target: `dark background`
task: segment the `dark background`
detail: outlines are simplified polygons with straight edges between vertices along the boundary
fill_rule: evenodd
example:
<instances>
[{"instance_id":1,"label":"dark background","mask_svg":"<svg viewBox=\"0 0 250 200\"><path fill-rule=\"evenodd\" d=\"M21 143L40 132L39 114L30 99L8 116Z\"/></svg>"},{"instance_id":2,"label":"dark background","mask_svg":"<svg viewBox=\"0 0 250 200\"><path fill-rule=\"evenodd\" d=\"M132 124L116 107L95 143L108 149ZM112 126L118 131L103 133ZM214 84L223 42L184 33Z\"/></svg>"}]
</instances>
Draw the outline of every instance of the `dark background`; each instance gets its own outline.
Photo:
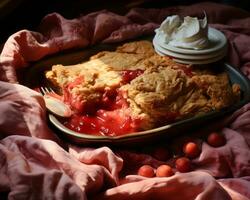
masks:
<instances>
[{"instance_id":1,"label":"dark background","mask_svg":"<svg viewBox=\"0 0 250 200\"><path fill-rule=\"evenodd\" d=\"M93 11L97 11L102 9L106 9L115 12L119 14L124 14L133 7L156 8L162 8L175 5L187 5L199 2L205 2L201 0L105 0L53 0L9 0L0 0L0 43L4 43L9 36L15 32L24 29L36 30L36 28L43 17L47 14L53 12L58 12L66 18L73 18L78 16L81 14L86 14ZM250 10L250 0L214 0L210 2L213 2L231 5L237 7L247 10Z\"/></svg>"}]
</instances>

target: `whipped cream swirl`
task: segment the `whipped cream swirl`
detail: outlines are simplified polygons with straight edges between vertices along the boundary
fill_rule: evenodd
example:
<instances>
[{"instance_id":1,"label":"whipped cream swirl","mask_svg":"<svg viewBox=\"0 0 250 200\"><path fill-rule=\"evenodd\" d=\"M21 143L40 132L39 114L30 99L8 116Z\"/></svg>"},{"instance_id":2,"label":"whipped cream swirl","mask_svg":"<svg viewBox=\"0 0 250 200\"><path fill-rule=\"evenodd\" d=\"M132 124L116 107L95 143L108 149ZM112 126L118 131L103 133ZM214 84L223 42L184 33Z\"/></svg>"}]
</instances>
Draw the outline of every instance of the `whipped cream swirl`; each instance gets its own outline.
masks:
<instances>
[{"instance_id":1,"label":"whipped cream swirl","mask_svg":"<svg viewBox=\"0 0 250 200\"><path fill-rule=\"evenodd\" d=\"M172 16L168 16L162 23L158 29L156 29L156 33L159 34L160 38L163 38L165 43L171 46L188 49L193 49L197 50L204 49L209 46L208 31L208 26L206 14L204 18L205 19L198 19L197 17L193 17L187 16L182 19L178 15L174 15Z\"/></svg>"}]
</instances>

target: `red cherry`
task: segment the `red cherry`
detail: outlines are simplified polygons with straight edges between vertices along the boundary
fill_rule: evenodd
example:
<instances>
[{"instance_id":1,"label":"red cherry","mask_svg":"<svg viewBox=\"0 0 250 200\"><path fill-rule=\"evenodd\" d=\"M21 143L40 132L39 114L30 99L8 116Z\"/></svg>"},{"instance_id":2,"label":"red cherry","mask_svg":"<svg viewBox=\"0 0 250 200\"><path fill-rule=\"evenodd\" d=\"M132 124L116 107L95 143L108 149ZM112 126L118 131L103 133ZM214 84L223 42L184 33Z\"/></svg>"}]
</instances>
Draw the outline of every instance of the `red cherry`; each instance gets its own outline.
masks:
<instances>
[{"instance_id":1,"label":"red cherry","mask_svg":"<svg viewBox=\"0 0 250 200\"><path fill-rule=\"evenodd\" d=\"M210 133L207 139L207 143L212 146L214 147L218 147L222 146L226 144L226 140L224 136L221 134L214 132L212 133Z\"/></svg>"},{"instance_id":2,"label":"red cherry","mask_svg":"<svg viewBox=\"0 0 250 200\"><path fill-rule=\"evenodd\" d=\"M169 159L170 155L167 149L163 147L160 147L156 148L153 152L153 157L160 161L165 161Z\"/></svg>"},{"instance_id":3,"label":"red cherry","mask_svg":"<svg viewBox=\"0 0 250 200\"><path fill-rule=\"evenodd\" d=\"M176 169L180 172L187 172L191 171L191 162L188 158L184 157L180 157L182 158L178 158L175 162L175 165Z\"/></svg>"},{"instance_id":4,"label":"red cherry","mask_svg":"<svg viewBox=\"0 0 250 200\"><path fill-rule=\"evenodd\" d=\"M159 177L169 177L173 175L174 173L172 169L169 165L160 165L156 170L156 176Z\"/></svg>"},{"instance_id":5,"label":"red cherry","mask_svg":"<svg viewBox=\"0 0 250 200\"><path fill-rule=\"evenodd\" d=\"M138 171L138 175L150 178L153 177L154 177L155 173L154 172L154 168L149 165L144 165L140 167Z\"/></svg>"},{"instance_id":6,"label":"red cherry","mask_svg":"<svg viewBox=\"0 0 250 200\"><path fill-rule=\"evenodd\" d=\"M186 143L183 147L183 151L187 157L191 158L195 158L199 156L200 152L200 150L197 144L193 142L190 142Z\"/></svg>"}]
</instances>

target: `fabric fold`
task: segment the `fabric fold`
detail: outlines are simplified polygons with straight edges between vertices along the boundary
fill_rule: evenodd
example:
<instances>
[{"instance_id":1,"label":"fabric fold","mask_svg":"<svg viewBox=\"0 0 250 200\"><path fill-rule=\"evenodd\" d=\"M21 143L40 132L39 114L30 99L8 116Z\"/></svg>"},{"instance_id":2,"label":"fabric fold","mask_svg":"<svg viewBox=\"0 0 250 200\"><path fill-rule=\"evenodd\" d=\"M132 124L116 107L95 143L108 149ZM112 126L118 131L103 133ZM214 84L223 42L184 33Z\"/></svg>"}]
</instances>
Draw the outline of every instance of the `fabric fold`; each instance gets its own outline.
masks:
<instances>
[{"instance_id":1,"label":"fabric fold","mask_svg":"<svg viewBox=\"0 0 250 200\"><path fill-rule=\"evenodd\" d=\"M37 31L22 30L9 37L5 44L0 56L0 161L0 188L1 198L18 199L140 199L187 199L203 200L212 199L225 200L229 199L240 200L250 199L249 187L250 179L250 102L224 120L220 121L214 129L224 135L227 141L226 145L217 148L209 146L205 139L208 127L215 127L214 124L209 123L193 136L202 143L202 151L199 157L192 160L193 172L185 173L177 173L173 177L160 178L147 178L137 175L138 168L142 165L149 164L156 168L163 164L168 164L174 167L174 159L166 161L157 160L151 153L140 148L130 149L122 149L103 146L99 148L93 148L71 144L65 147L61 138L48 127L47 122L45 105L41 94L20 84L17 75L22 68L31 67L33 63L47 56L71 49L85 48L100 43L112 43L124 41L154 34L154 29L169 15L178 14L182 16L203 16L203 10L208 14L209 25L222 31L226 36L229 44L227 62L241 70L244 74L250 77L250 13L233 7L206 2L189 6L178 6L159 9L148 9L136 8L123 16L104 10L73 19L67 19L57 13L52 13L44 17ZM183 138L180 136L170 141L161 141L170 148L177 149ZM163 144L152 144L151 150L157 148ZM188 131L187 135L192 136Z\"/></svg>"}]
</instances>

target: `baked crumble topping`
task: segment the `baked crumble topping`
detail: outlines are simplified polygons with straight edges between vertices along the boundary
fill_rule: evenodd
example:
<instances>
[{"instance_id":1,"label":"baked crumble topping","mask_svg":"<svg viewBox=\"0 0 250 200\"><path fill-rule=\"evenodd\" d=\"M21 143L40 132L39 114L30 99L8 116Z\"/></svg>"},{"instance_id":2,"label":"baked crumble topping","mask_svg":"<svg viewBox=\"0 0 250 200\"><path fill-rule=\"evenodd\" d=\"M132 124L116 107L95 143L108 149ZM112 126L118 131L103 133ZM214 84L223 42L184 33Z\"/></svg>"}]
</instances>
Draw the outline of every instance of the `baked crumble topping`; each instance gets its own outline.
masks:
<instances>
[{"instance_id":1,"label":"baked crumble topping","mask_svg":"<svg viewBox=\"0 0 250 200\"><path fill-rule=\"evenodd\" d=\"M138 41L127 43L118 47L116 51L103 51L93 56L86 62L70 66L54 65L50 71L46 72L46 78L52 83L54 87L60 88L65 102L70 105L75 112L75 117L63 123L70 128L79 132L86 132L92 134L115 135L124 134L153 128L186 118L209 112L213 110L219 110L236 102L240 97L240 87L236 84L231 85L228 75L222 71L209 68L202 69L189 65L178 64L168 57L156 54L150 41Z\"/></svg>"}]
</instances>

